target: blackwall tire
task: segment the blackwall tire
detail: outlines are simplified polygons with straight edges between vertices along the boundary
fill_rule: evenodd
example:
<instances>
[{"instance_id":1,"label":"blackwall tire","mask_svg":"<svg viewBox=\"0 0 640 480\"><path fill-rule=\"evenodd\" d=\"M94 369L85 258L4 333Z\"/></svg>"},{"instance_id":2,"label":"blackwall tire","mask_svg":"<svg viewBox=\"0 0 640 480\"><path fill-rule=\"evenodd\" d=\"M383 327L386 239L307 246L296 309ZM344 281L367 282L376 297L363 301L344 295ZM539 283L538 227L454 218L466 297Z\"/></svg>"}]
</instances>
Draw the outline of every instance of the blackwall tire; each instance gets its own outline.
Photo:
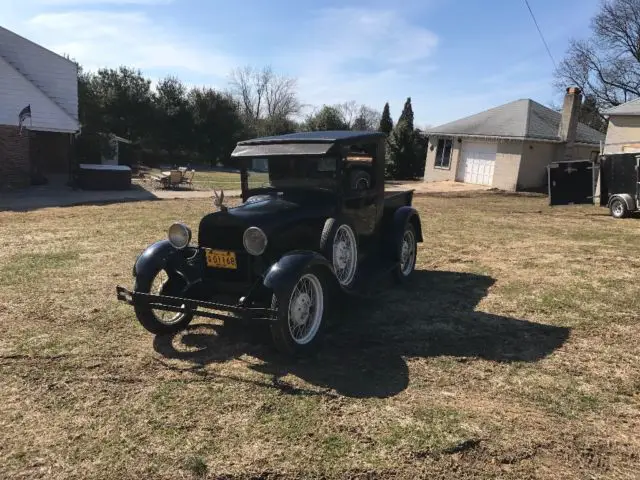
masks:
<instances>
[{"instance_id":1,"label":"blackwall tire","mask_svg":"<svg viewBox=\"0 0 640 480\"><path fill-rule=\"evenodd\" d=\"M358 247L357 236L353 227L349 222L340 219L330 218L325 223L322 233L320 243L320 250L333 266L335 275L339 285L345 288L351 287L356 280L358 267Z\"/></svg>"},{"instance_id":2,"label":"blackwall tire","mask_svg":"<svg viewBox=\"0 0 640 480\"><path fill-rule=\"evenodd\" d=\"M627 217L629 215L629 211L625 202L625 201L620 198L616 198L611 202L610 207L610 212L611 216L618 219Z\"/></svg>"},{"instance_id":3,"label":"blackwall tire","mask_svg":"<svg viewBox=\"0 0 640 480\"><path fill-rule=\"evenodd\" d=\"M144 304L135 304L134 311L139 322L148 332L158 335L176 333L186 328L193 318L193 314L187 313L165 312L170 315L174 315L177 317L168 321L162 319L162 313L156 311ZM165 270L160 270L152 276L146 277L136 277L134 285L134 292L151 293L158 276ZM179 295L181 292L179 284L170 285L167 280L164 285L161 291L155 293L174 295Z\"/></svg>"},{"instance_id":4,"label":"blackwall tire","mask_svg":"<svg viewBox=\"0 0 640 480\"><path fill-rule=\"evenodd\" d=\"M273 298L272 307L278 310L276 319L270 325L273 342L281 353L292 356L303 356L308 355L316 351L321 341L321 337L326 324L326 318L330 308L330 302L329 290L330 286L328 269L321 267L312 267L305 270L293 285L275 292Z\"/></svg>"},{"instance_id":5,"label":"blackwall tire","mask_svg":"<svg viewBox=\"0 0 640 480\"><path fill-rule=\"evenodd\" d=\"M415 266L417 258L417 240L415 228L409 221L405 227L399 247L399 264L394 270L394 274L395 280L399 283L404 283L411 277L415 270Z\"/></svg>"}]
</instances>

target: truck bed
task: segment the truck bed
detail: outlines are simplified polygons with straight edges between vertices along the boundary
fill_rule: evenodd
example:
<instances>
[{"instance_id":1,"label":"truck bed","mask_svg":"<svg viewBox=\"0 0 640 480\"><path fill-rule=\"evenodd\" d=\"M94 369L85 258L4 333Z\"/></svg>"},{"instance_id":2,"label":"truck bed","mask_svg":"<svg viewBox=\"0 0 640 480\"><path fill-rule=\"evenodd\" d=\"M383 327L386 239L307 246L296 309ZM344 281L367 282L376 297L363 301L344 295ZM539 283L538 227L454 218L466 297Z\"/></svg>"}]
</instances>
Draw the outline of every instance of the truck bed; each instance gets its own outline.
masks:
<instances>
[{"instance_id":1,"label":"truck bed","mask_svg":"<svg viewBox=\"0 0 640 480\"><path fill-rule=\"evenodd\" d=\"M412 203L412 199L414 190L405 190L401 191L384 191L384 209L396 209L403 206L410 206Z\"/></svg>"}]
</instances>

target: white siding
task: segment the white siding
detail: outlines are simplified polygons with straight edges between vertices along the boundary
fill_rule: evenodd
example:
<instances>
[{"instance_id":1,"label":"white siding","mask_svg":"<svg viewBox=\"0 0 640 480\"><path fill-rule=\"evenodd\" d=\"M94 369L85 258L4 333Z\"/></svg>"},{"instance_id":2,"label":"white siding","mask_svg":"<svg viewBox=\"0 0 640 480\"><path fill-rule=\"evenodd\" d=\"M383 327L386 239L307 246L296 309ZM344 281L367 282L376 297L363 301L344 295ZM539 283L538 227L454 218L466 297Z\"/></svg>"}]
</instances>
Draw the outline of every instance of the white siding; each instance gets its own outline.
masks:
<instances>
[{"instance_id":1,"label":"white siding","mask_svg":"<svg viewBox=\"0 0 640 480\"><path fill-rule=\"evenodd\" d=\"M0 27L0 55L11 65L65 111L73 120L78 120L77 65L72 62L10 31Z\"/></svg>"},{"instance_id":2,"label":"white siding","mask_svg":"<svg viewBox=\"0 0 640 480\"><path fill-rule=\"evenodd\" d=\"M604 154L633 152L640 148L640 116L611 115L609 120L604 149Z\"/></svg>"},{"instance_id":3,"label":"white siding","mask_svg":"<svg viewBox=\"0 0 640 480\"><path fill-rule=\"evenodd\" d=\"M17 71L0 56L0 125L18 125L18 114L26 105L31 105L32 118L25 121L25 126L38 130L65 132L74 132L78 130L78 123L33 84Z\"/></svg>"}]
</instances>

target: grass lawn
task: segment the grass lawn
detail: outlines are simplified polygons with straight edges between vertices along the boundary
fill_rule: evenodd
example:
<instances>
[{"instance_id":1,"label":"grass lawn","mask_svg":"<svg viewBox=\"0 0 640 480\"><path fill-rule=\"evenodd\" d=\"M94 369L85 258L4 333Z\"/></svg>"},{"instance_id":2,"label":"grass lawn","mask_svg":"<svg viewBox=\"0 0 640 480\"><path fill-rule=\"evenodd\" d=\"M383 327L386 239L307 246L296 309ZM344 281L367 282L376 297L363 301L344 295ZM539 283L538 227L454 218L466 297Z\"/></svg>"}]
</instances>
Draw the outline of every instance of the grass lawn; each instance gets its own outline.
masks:
<instances>
[{"instance_id":1,"label":"grass lawn","mask_svg":"<svg viewBox=\"0 0 640 480\"><path fill-rule=\"evenodd\" d=\"M589 207L548 208L544 198L489 194L416 197L427 242L421 245L414 282L402 288L382 288L372 300L349 300L348 319L330 329L318 357L293 363L277 355L261 330L224 332L216 322L196 318L188 331L174 337L152 337L137 324L131 308L115 301L115 284L132 285L131 267L141 248L162 237L171 221L181 219L195 227L209 207L209 200L153 202L47 209L24 213L0 212L0 325L0 478L88 479L161 478L450 478L631 479L640 476L640 350L638 285L640 230L639 219L612 220L604 209Z\"/></svg>"}]
</instances>

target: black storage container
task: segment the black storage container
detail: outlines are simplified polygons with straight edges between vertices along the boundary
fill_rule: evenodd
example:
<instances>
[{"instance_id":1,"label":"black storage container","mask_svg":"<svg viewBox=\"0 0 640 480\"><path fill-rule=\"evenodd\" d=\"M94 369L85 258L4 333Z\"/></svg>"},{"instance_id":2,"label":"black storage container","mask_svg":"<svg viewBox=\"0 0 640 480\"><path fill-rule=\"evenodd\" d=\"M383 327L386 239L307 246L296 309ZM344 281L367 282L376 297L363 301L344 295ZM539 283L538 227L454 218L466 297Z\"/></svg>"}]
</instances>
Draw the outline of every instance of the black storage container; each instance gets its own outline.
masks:
<instances>
[{"instance_id":1,"label":"black storage container","mask_svg":"<svg viewBox=\"0 0 640 480\"><path fill-rule=\"evenodd\" d=\"M79 187L86 190L125 190L130 188L132 175L131 168L127 166L121 165L81 164L80 163L77 176Z\"/></svg>"}]
</instances>

